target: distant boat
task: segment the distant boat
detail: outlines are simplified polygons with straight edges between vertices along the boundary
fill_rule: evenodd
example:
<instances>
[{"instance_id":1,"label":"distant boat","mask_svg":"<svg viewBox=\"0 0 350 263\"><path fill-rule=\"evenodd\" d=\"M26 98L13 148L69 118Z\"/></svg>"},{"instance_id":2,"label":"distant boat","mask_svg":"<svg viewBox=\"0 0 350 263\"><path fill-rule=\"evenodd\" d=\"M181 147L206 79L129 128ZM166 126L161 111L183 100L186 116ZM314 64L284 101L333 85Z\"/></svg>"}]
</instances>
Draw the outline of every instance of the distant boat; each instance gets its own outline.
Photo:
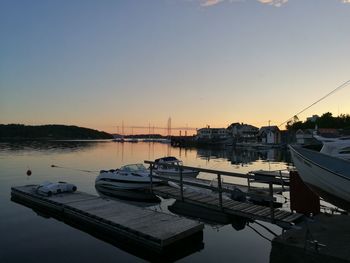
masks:
<instances>
[{"instance_id":1,"label":"distant boat","mask_svg":"<svg viewBox=\"0 0 350 263\"><path fill-rule=\"evenodd\" d=\"M289 147L291 151L293 162L298 171L300 176L305 183L315 192L325 200L345 210L350 211L350 161L346 160L319 152L307 149L300 146L290 146Z\"/></svg>"},{"instance_id":2,"label":"distant boat","mask_svg":"<svg viewBox=\"0 0 350 263\"><path fill-rule=\"evenodd\" d=\"M96 179L95 183L95 187L100 191L106 194L123 197L130 199L143 199L147 200L153 197L149 191L150 187L150 171L142 164L130 164L121 167L120 169L102 170ZM157 179L153 179L153 183L158 183L161 181Z\"/></svg>"},{"instance_id":3,"label":"distant boat","mask_svg":"<svg viewBox=\"0 0 350 263\"><path fill-rule=\"evenodd\" d=\"M180 175L180 166L184 165L183 164L182 161L177 159L178 158L171 156L167 156L169 157L165 157L157 159L155 161L154 171L159 175L177 176ZM185 169L181 168L182 170L182 174L185 176L191 176L196 177L199 173L198 171L190 169ZM169 165L174 165L172 166L167 166Z\"/></svg>"},{"instance_id":4,"label":"distant boat","mask_svg":"<svg viewBox=\"0 0 350 263\"><path fill-rule=\"evenodd\" d=\"M121 143L125 142L124 138L122 137L117 137L115 138L111 141L118 142L123 142Z\"/></svg>"},{"instance_id":5,"label":"distant boat","mask_svg":"<svg viewBox=\"0 0 350 263\"><path fill-rule=\"evenodd\" d=\"M349 137L328 138L317 135L313 135L315 139L320 140L323 144L323 146L320 152L332 156L350 160L350 137Z\"/></svg>"},{"instance_id":6,"label":"distant boat","mask_svg":"<svg viewBox=\"0 0 350 263\"><path fill-rule=\"evenodd\" d=\"M135 143L139 142L138 141L138 139L134 138L130 138L126 140L126 142Z\"/></svg>"}]
</instances>

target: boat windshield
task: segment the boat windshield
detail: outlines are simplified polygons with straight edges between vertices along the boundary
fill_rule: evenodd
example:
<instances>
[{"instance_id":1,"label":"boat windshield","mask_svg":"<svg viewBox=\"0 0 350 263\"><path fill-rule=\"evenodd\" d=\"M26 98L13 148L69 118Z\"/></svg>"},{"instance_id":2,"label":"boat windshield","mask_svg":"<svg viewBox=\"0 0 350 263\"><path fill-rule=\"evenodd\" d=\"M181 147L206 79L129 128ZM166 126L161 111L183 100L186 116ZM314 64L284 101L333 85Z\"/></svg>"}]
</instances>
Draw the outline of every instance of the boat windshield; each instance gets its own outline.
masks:
<instances>
[{"instance_id":1,"label":"boat windshield","mask_svg":"<svg viewBox=\"0 0 350 263\"><path fill-rule=\"evenodd\" d=\"M147 170L145 166L142 164L129 164L131 165L126 165L122 167L121 166L121 170L130 172L134 172L145 171Z\"/></svg>"}]
</instances>

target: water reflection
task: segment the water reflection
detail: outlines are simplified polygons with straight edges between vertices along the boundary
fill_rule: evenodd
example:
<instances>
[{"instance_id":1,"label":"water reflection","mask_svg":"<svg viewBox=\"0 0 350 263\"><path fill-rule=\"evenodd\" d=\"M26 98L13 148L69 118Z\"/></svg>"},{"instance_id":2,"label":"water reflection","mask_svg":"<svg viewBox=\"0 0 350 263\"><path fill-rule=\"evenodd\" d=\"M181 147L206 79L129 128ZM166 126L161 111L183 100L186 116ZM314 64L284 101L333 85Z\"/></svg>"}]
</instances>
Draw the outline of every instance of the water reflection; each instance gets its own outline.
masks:
<instances>
[{"instance_id":1,"label":"water reflection","mask_svg":"<svg viewBox=\"0 0 350 263\"><path fill-rule=\"evenodd\" d=\"M35 152L57 153L77 151L86 150L90 149L94 147L99 143L109 142L108 140L102 141L104 140L94 141L96 140L74 141L76 140L68 141L44 141L46 140L36 141L23 140L19 141L0 141L0 146L1 152L14 153L18 154L26 152L30 152L37 151Z\"/></svg>"},{"instance_id":2,"label":"water reflection","mask_svg":"<svg viewBox=\"0 0 350 263\"><path fill-rule=\"evenodd\" d=\"M88 229L83 231L115 246L111 247L103 242L86 236L83 232L74 230L55 220L44 220L40 217L33 215L32 211L16 205L9 201L10 187L14 185L37 184L47 180L55 182L60 181L65 181L76 184L81 191L96 195L95 180L99 170L119 167L126 164L137 163L170 155L182 160L185 165L236 172L244 172L260 169L282 169L286 167L287 155L279 150L267 151L258 151L247 149L212 149L174 148L167 144L150 142L128 143L122 143L94 141L86 142L68 141L54 142L20 142L0 142L0 196L4 198L0 205L0 227L5 241L0 252L0 261L9 262L21 262L25 260L33 262L43 254L42 250L37 247L45 247L45 255L51 255L57 252L57 248L65 251L69 258L85 258L84 262L95 262L99 260L105 262L114 262L118 259L123 262L140 262L139 258L152 261L152 256L136 251L134 247L124 247L123 241L114 245L113 241ZM216 215L205 218L208 214L204 213L202 220L208 222L204 230L204 241L197 247L189 245L171 259L176 260L181 258L180 262L211 262L216 259L216 255L220 255L221 262L229 262L233 259L238 262L268 262L271 248L271 244L257 235L248 225L253 223L230 218L226 221L217 220ZM179 208L173 199L165 200L161 198L161 202L149 207L158 211L167 212L199 219L198 214L192 214L192 209ZM28 165L33 172L32 176L28 177L25 173ZM218 224L219 231L212 227L213 222ZM62 258L58 257L52 262L62 262ZM52 164L62 167L62 169L52 168ZM35 245L29 242L23 240L36 240ZM199 174L198 178L207 179L204 175ZM252 249L255 253L247 253L243 252ZM17 240L18 235L22 237L22 241ZM97 171L88 173L82 170ZM42 238L49 233L49 238ZM95 255L96 249L100 254ZM163 260L170 260L170 256ZM225 177L225 182L230 180ZM24 253L16 253L17 250ZM65 242L69 239L70 243Z\"/></svg>"},{"instance_id":3,"label":"water reflection","mask_svg":"<svg viewBox=\"0 0 350 263\"><path fill-rule=\"evenodd\" d=\"M247 165L260 160L264 161L283 162L289 163L291 159L289 154L288 154L287 150L283 149L279 149L273 148L260 150L262 149L242 148L236 148L218 149L198 148L197 151L197 156L208 161L218 159L224 159L229 160L231 164L240 165Z\"/></svg>"}]
</instances>

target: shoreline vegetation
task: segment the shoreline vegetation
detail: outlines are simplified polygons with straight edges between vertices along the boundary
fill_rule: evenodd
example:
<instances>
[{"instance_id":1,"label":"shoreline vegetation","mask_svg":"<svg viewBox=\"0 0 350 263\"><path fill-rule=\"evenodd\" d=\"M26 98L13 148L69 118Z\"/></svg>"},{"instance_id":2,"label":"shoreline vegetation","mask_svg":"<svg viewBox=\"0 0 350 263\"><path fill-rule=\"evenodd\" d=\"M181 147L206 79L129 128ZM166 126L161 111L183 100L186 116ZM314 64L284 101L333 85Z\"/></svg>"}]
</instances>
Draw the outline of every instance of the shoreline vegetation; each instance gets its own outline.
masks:
<instances>
[{"instance_id":1,"label":"shoreline vegetation","mask_svg":"<svg viewBox=\"0 0 350 263\"><path fill-rule=\"evenodd\" d=\"M113 135L105 132L99 131L92 129L70 125L41 125L35 126L19 124L0 124L0 140L25 140L29 139L42 140L58 140L87 139L114 139Z\"/></svg>"}]
</instances>

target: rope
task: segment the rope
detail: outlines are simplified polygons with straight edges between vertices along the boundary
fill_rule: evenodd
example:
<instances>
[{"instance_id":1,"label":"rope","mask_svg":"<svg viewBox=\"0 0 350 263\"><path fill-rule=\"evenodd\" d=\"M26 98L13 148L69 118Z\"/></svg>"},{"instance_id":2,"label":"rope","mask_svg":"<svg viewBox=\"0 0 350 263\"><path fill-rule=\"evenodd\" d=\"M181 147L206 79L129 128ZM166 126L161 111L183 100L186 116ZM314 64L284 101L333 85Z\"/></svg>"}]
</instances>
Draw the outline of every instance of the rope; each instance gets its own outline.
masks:
<instances>
[{"instance_id":1,"label":"rope","mask_svg":"<svg viewBox=\"0 0 350 263\"><path fill-rule=\"evenodd\" d=\"M272 240L266 237L259 232L254 228L248 224L247 226L250 228L260 236L270 242L272 242Z\"/></svg>"},{"instance_id":2,"label":"rope","mask_svg":"<svg viewBox=\"0 0 350 263\"><path fill-rule=\"evenodd\" d=\"M267 227L262 224L257 222L258 221L254 221L254 223L262 227L266 230L272 234L276 237L279 236Z\"/></svg>"},{"instance_id":3,"label":"rope","mask_svg":"<svg viewBox=\"0 0 350 263\"><path fill-rule=\"evenodd\" d=\"M286 122L281 123L278 127L279 127L286 123L290 120L291 120L296 116L297 116L307 110L313 106L326 98L342 88L343 88L349 85L350 84L350 80L349 80L345 82L344 83L337 87L333 90L322 97L307 107L297 113L290 118L285 121Z\"/></svg>"},{"instance_id":4,"label":"rope","mask_svg":"<svg viewBox=\"0 0 350 263\"><path fill-rule=\"evenodd\" d=\"M99 173L99 171L88 170L75 168L69 167L65 167L52 164L50 167L55 168L67 169L72 170L84 172L91 173Z\"/></svg>"}]
</instances>

